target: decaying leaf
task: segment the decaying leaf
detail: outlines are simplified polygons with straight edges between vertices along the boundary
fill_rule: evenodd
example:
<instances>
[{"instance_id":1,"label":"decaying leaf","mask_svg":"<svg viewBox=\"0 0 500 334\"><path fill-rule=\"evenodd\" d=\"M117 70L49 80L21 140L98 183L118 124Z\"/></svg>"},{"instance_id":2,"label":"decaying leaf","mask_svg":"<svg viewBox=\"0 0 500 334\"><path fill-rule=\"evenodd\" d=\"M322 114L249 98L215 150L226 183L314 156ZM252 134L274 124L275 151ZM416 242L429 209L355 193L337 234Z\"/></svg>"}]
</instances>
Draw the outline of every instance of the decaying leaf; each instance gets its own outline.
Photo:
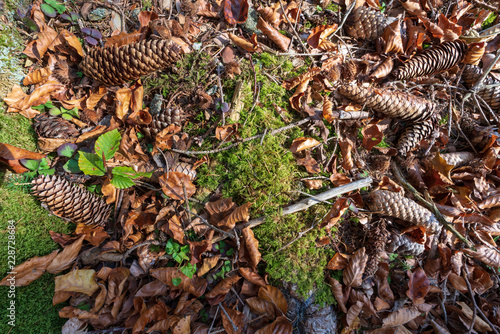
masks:
<instances>
[{"instance_id":1,"label":"decaying leaf","mask_svg":"<svg viewBox=\"0 0 500 334\"><path fill-rule=\"evenodd\" d=\"M198 277L190 278L182 273L178 268L169 267L171 268L165 268L151 269L150 274L164 283L174 289L180 289L187 292L191 293L198 297L204 294L207 284L207 280Z\"/></svg>"},{"instance_id":2,"label":"decaying leaf","mask_svg":"<svg viewBox=\"0 0 500 334\"><path fill-rule=\"evenodd\" d=\"M320 142L313 138L312 138L301 137L294 140L290 149L292 153L296 153L305 150L309 149L316 146L320 144Z\"/></svg>"},{"instance_id":3,"label":"decaying leaf","mask_svg":"<svg viewBox=\"0 0 500 334\"><path fill-rule=\"evenodd\" d=\"M77 270L74 270L65 275L57 276L55 279L55 290L56 292L60 291L75 292L83 293L88 295L92 295L99 287L95 280L96 272L91 269L81 269Z\"/></svg>"},{"instance_id":4,"label":"decaying leaf","mask_svg":"<svg viewBox=\"0 0 500 334\"><path fill-rule=\"evenodd\" d=\"M160 184L164 193L168 196L174 199L179 200L183 200L192 196L196 191L196 187L192 182L189 176L183 173L177 172L170 172L162 175L159 179ZM183 192L185 188L186 193Z\"/></svg>"},{"instance_id":5,"label":"decaying leaf","mask_svg":"<svg viewBox=\"0 0 500 334\"><path fill-rule=\"evenodd\" d=\"M223 310L221 315L224 328L228 334L238 334L243 333L244 325L244 313L232 309L226 306L222 305Z\"/></svg>"},{"instance_id":6,"label":"decaying leaf","mask_svg":"<svg viewBox=\"0 0 500 334\"><path fill-rule=\"evenodd\" d=\"M364 272L368 258L368 256L365 251L364 247L357 250L349 260L349 262L344 272L344 282L347 286L352 287L356 287L362 284L362 276Z\"/></svg>"},{"instance_id":7,"label":"decaying leaf","mask_svg":"<svg viewBox=\"0 0 500 334\"><path fill-rule=\"evenodd\" d=\"M423 269L419 267L411 274L410 279L408 285L409 289L406 293L409 298L416 304L420 304L424 302L425 297L429 291L430 287L430 283Z\"/></svg>"},{"instance_id":8,"label":"decaying leaf","mask_svg":"<svg viewBox=\"0 0 500 334\"><path fill-rule=\"evenodd\" d=\"M230 290L232 286L238 282L242 278L237 275L226 278L220 282L209 292L204 295L208 300L211 305L215 305L221 303L224 299L226 295Z\"/></svg>"},{"instance_id":9,"label":"decaying leaf","mask_svg":"<svg viewBox=\"0 0 500 334\"><path fill-rule=\"evenodd\" d=\"M245 241L245 246L250 258L250 263L253 268L256 268L261 258L261 254L258 249L259 243L257 239L256 239L252 230L248 227L242 230L243 237Z\"/></svg>"},{"instance_id":10,"label":"decaying leaf","mask_svg":"<svg viewBox=\"0 0 500 334\"><path fill-rule=\"evenodd\" d=\"M71 267L72 263L76 258L80 251L84 238L84 236L82 236L70 245L66 246L61 253L59 253L56 257L50 264L47 268L46 271L50 273L55 274L59 273Z\"/></svg>"},{"instance_id":11,"label":"decaying leaf","mask_svg":"<svg viewBox=\"0 0 500 334\"><path fill-rule=\"evenodd\" d=\"M475 251L468 249L463 249L463 252L489 266L497 268L500 267L500 253L494 249L491 248L485 245L477 245Z\"/></svg>"},{"instance_id":12,"label":"decaying leaf","mask_svg":"<svg viewBox=\"0 0 500 334\"><path fill-rule=\"evenodd\" d=\"M36 257L32 258L21 264L16 266L9 271L14 274L9 274L0 281L0 286L10 286L12 285L17 287L21 286L25 286L42 276L46 269L53 260L58 254L58 250L56 250L51 253L45 256L41 257Z\"/></svg>"},{"instance_id":13,"label":"decaying leaf","mask_svg":"<svg viewBox=\"0 0 500 334\"><path fill-rule=\"evenodd\" d=\"M281 312L281 314L286 314L288 309L288 305L286 300L282 292L278 288L268 285L267 286L259 288L258 296L263 299L270 302L274 305L277 312Z\"/></svg>"},{"instance_id":14,"label":"decaying leaf","mask_svg":"<svg viewBox=\"0 0 500 334\"><path fill-rule=\"evenodd\" d=\"M264 327L255 332L257 334L272 334L276 333L285 334L291 334L293 331L293 327L291 323L289 322L285 316L280 316L276 318L276 320L272 323Z\"/></svg>"},{"instance_id":15,"label":"decaying leaf","mask_svg":"<svg viewBox=\"0 0 500 334\"><path fill-rule=\"evenodd\" d=\"M383 321L383 327L393 327L405 324L419 316L421 312L413 306L404 306L396 311L388 315Z\"/></svg>"},{"instance_id":16,"label":"decaying leaf","mask_svg":"<svg viewBox=\"0 0 500 334\"><path fill-rule=\"evenodd\" d=\"M291 41L289 38L283 35L269 24L261 18L259 18L259 20L257 24L257 28L259 29L267 36L283 51L287 51Z\"/></svg>"}]
</instances>

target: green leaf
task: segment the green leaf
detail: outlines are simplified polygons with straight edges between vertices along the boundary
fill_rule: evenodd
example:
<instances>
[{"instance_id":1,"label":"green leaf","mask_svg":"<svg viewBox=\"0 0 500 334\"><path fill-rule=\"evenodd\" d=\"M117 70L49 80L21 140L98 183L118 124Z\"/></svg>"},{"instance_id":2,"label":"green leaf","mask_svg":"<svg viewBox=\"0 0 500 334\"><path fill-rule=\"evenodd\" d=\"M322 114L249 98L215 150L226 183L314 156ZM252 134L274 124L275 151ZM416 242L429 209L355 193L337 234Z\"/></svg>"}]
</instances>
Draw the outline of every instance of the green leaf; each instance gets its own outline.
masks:
<instances>
[{"instance_id":1,"label":"green leaf","mask_svg":"<svg viewBox=\"0 0 500 334\"><path fill-rule=\"evenodd\" d=\"M195 273L197 269L196 264L192 264L188 263L186 265L181 268L181 272L190 278L192 278Z\"/></svg>"},{"instance_id":2,"label":"green leaf","mask_svg":"<svg viewBox=\"0 0 500 334\"><path fill-rule=\"evenodd\" d=\"M27 168L32 171L37 171L39 168L40 164L40 160L22 159L21 162L21 164L25 166Z\"/></svg>"},{"instance_id":3,"label":"green leaf","mask_svg":"<svg viewBox=\"0 0 500 334\"><path fill-rule=\"evenodd\" d=\"M113 175L113 178L112 178L110 183L114 186L119 189L124 189L129 188L135 185L134 181L127 177L119 175Z\"/></svg>"},{"instance_id":4,"label":"green leaf","mask_svg":"<svg viewBox=\"0 0 500 334\"><path fill-rule=\"evenodd\" d=\"M40 7L43 13L49 17L55 17L57 14L57 10L47 4L41 4Z\"/></svg>"},{"instance_id":5,"label":"green leaf","mask_svg":"<svg viewBox=\"0 0 500 334\"><path fill-rule=\"evenodd\" d=\"M51 169L44 169L37 171L40 173L38 174L49 175L54 175L55 173L55 169L53 168Z\"/></svg>"},{"instance_id":6,"label":"green leaf","mask_svg":"<svg viewBox=\"0 0 500 334\"><path fill-rule=\"evenodd\" d=\"M140 132L137 132L136 134L138 139L140 140L144 138L146 136Z\"/></svg>"},{"instance_id":7,"label":"green leaf","mask_svg":"<svg viewBox=\"0 0 500 334\"><path fill-rule=\"evenodd\" d=\"M43 158L40 160L39 169L47 169L49 168L49 164L47 158Z\"/></svg>"},{"instance_id":8,"label":"green leaf","mask_svg":"<svg viewBox=\"0 0 500 334\"><path fill-rule=\"evenodd\" d=\"M76 159L69 159L63 166L63 168L66 172L71 173L80 173L81 171L78 164L78 160Z\"/></svg>"},{"instance_id":9,"label":"green leaf","mask_svg":"<svg viewBox=\"0 0 500 334\"><path fill-rule=\"evenodd\" d=\"M78 108L76 106L75 108L69 110L66 112L76 118L79 118Z\"/></svg>"},{"instance_id":10,"label":"green leaf","mask_svg":"<svg viewBox=\"0 0 500 334\"><path fill-rule=\"evenodd\" d=\"M234 253L234 249L232 248L230 249L226 252L227 257L228 256L232 256Z\"/></svg>"},{"instance_id":11,"label":"green leaf","mask_svg":"<svg viewBox=\"0 0 500 334\"><path fill-rule=\"evenodd\" d=\"M111 159L119 148L120 143L121 139L121 135L117 129L105 133L98 138L95 144L95 151L101 158L104 153L105 160Z\"/></svg>"},{"instance_id":12,"label":"green leaf","mask_svg":"<svg viewBox=\"0 0 500 334\"><path fill-rule=\"evenodd\" d=\"M46 108L53 108L55 107L52 102L53 101L47 101L43 106Z\"/></svg>"},{"instance_id":13,"label":"green leaf","mask_svg":"<svg viewBox=\"0 0 500 334\"><path fill-rule=\"evenodd\" d=\"M117 166L119 167L114 167L112 171L113 175L117 175L125 177L132 179L136 179L142 177L150 177L152 176L152 172L135 172L133 168L132 167L124 166Z\"/></svg>"},{"instance_id":14,"label":"green leaf","mask_svg":"<svg viewBox=\"0 0 500 334\"><path fill-rule=\"evenodd\" d=\"M60 108L54 107L49 110L49 114L55 116L59 115L63 112L59 109Z\"/></svg>"},{"instance_id":15,"label":"green leaf","mask_svg":"<svg viewBox=\"0 0 500 334\"><path fill-rule=\"evenodd\" d=\"M175 261L179 263L182 263L183 259L183 258L180 253L174 253L172 256Z\"/></svg>"},{"instance_id":16,"label":"green leaf","mask_svg":"<svg viewBox=\"0 0 500 334\"><path fill-rule=\"evenodd\" d=\"M78 162L78 165L80 169L84 174L89 175L103 176L105 173L104 164L101 158L96 154L89 153L80 151Z\"/></svg>"},{"instance_id":17,"label":"green leaf","mask_svg":"<svg viewBox=\"0 0 500 334\"><path fill-rule=\"evenodd\" d=\"M58 148L57 153L59 156L64 157L71 158L75 152L78 146L72 143L65 143Z\"/></svg>"},{"instance_id":18,"label":"green leaf","mask_svg":"<svg viewBox=\"0 0 500 334\"><path fill-rule=\"evenodd\" d=\"M172 283L174 286L178 286L182 283L182 279L177 277L178 278L174 278L172 279Z\"/></svg>"},{"instance_id":19,"label":"green leaf","mask_svg":"<svg viewBox=\"0 0 500 334\"><path fill-rule=\"evenodd\" d=\"M73 117L69 114L63 113L62 116L62 118L69 121L73 119Z\"/></svg>"},{"instance_id":20,"label":"green leaf","mask_svg":"<svg viewBox=\"0 0 500 334\"><path fill-rule=\"evenodd\" d=\"M167 254L171 255L171 253L172 255L174 251L174 247L175 243L171 240L173 239L169 239L167 242L165 250Z\"/></svg>"},{"instance_id":21,"label":"green leaf","mask_svg":"<svg viewBox=\"0 0 500 334\"><path fill-rule=\"evenodd\" d=\"M40 111L44 111L45 107L45 105L41 104L43 105L33 106L30 108Z\"/></svg>"},{"instance_id":22,"label":"green leaf","mask_svg":"<svg viewBox=\"0 0 500 334\"><path fill-rule=\"evenodd\" d=\"M65 5L62 4L54 0L45 0L45 4L46 3L56 9L59 14L63 14L66 9Z\"/></svg>"}]
</instances>

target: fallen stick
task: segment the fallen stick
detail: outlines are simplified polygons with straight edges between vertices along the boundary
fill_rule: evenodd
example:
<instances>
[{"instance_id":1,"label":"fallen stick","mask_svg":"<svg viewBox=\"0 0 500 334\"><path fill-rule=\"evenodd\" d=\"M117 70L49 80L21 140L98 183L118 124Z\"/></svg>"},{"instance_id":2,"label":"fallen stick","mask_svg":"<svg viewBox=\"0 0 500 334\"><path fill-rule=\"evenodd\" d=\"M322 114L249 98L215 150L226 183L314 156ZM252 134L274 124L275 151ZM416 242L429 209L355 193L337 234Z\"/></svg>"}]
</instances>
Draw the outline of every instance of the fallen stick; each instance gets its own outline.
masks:
<instances>
[{"instance_id":1,"label":"fallen stick","mask_svg":"<svg viewBox=\"0 0 500 334\"><path fill-rule=\"evenodd\" d=\"M312 197L305 198L297 203L291 205L284 208L281 215L283 216L291 214L297 212L305 210L310 207L316 204L321 203L325 201L334 197L340 196L346 193L359 189L366 187L370 187L373 180L370 176L366 178L362 179L329 190L319 194ZM242 224L238 229L242 229L247 227L252 228L262 224L265 222L265 217L260 217ZM224 235L213 239L213 243L226 239L226 235Z\"/></svg>"}]
</instances>

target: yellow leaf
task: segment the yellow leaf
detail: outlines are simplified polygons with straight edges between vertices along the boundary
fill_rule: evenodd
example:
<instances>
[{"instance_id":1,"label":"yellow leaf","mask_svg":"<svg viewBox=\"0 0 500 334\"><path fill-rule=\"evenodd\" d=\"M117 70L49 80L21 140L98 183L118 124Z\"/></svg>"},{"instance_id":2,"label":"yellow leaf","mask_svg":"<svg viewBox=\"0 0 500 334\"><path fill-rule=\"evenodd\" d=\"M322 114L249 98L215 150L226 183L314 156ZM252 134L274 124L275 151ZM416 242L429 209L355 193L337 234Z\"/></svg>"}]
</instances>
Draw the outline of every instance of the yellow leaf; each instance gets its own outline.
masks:
<instances>
[{"instance_id":1,"label":"yellow leaf","mask_svg":"<svg viewBox=\"0 0 500 334\"><path fill-rule=\"evenodd\" d=\"M82 269L78 270L75 270L65 275L55 277L55 290L56 292L60 291L77 292L83 293L88 295L92 295L99 287L95 280L95 276L96 272L91 269Z\"/></svg>"}]
</instances>

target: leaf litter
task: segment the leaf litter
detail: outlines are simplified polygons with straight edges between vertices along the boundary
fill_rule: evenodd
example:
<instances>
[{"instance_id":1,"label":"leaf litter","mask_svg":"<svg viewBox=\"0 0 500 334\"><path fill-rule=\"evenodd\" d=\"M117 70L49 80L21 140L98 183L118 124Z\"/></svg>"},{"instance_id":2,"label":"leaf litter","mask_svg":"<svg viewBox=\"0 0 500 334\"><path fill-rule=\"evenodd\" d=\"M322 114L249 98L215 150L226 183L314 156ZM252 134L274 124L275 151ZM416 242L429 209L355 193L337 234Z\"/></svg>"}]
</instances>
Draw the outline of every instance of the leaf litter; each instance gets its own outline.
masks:
<instances>
[{"instance_id":1,"label":"leaf litter","mask_svg":"<svg viewBox=\"0 0 500 334\"><path fill-rule=\"evenodd\" d=\"M317 5L307 2L250 3L245 0L160 2L145 9L135 4L121 11L119 5L67 4L36 1L22 18L20 29L36 31L23 52L32 61L22 87L16 84L4 99L9 111L34 119L40 149L50 157L1 143L0 161L16 173L28 173L35 180L33 188L52 187L48 184L80 184L82 198L89 199L97 191L114 210L109 219L78 224L72 235L50 234L64 249L16 265L16 286L25 286L46 272L55 274L54 304L69 303L60 310L60 316L68 319L62 333L74 332L74 328L103 331L119 328L127 332L218 333L250 333L335 332L335 326L343 333L355 332L497 332L500 326L496 290L500 260L498 247L499 223L498 110L498 36L496 6L478 1L447 3L438 0L394 2L332 0ZM261 144L277 133L299 127L302 131L284 147L305 177L295 182L311 190L302 193L330 208L306 231L277 251L282 251L311 230L320 231L315 246L331 250L334 255L324 261L324 278L337 302L326 307L339 313L339 323L317 313L300 316L290 301L302 299L265 272L268 249L255 232L264 221L253 200L225 198L217 190L200 202L197 169L214 169L214 155L260 138ZM249 137L246 119L232 120L231 113L238 100L231 99L225 83L245 78L251 97L249 119L261 103L262 79L281 84L289 99L288 110L272 102L285 127ZM256 74L254 60L265 53L290 58L299 71L278 76ZM53 194L74 220L72 189ZM178 85L161 85L158 69ZM355 181L366 179L370 187L349 188ZM340 198L320 197L331 187ZM178 62L191 62L187 72L173 65ZM38 196L55 213L54 201ZM195 73L202 62L206 74ZM0 284L8 285L9 275Z\"/></svg>"}]
</instances>

